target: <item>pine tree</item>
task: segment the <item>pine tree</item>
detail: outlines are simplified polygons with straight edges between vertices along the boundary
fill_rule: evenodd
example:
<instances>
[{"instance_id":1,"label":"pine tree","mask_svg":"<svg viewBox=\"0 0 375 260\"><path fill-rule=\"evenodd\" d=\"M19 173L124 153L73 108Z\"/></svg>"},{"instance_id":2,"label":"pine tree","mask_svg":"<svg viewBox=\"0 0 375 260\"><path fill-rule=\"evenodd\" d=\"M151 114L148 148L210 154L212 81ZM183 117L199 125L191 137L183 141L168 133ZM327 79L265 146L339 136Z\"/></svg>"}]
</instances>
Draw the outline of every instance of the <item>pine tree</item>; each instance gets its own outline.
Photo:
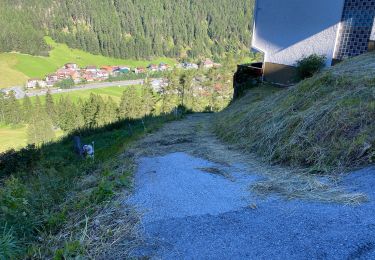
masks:
<instances>
[{"instance_id":1,"label":"pine tree","mask_svg":"<svg viewBox=\"0 0 375 260\"><path fill-rule=\"evenodd\" d=\"M65 132L71 132L82 127L83 127L84 123L83 115L81 114L82 102L83 101L78 100L78 105L75 105L67 96L66 98L62 97L56 105L57 109L58 126Z\"/></svg>"},{"instance_id":2,"label":"pine tree","mask_svg":"<svg viewBox=\"0 0 375 260\"><path fill-rule=\"evenodd\" d=\"M29 97L30 96L25 95L24 99L23 100L23 114L22 112L23 118L23 122L27 124L28 123L30 122L34 109L31 101Z\"/></svg>"},{"instance_id":3,"label":"pine tree","mask_svg":"<svg viewBox=\"0 0 375 260\"><path fill-rule=\"evenodd\" d=\"M11 91L8 96L9 97L5 98L5 123L8 124L17 124L21 123L22 119L22 115L20 105L18 101L15 96L15 92Z\"/></svg>"},{"instance_id":4,"label":"pine tree","mask_svg":"<svg viewBox=\"0 0 375 260\"><path fill-rule=\"evenodd\" d=\"M141 102L142 106L142 111L144 116L150 115L153 111L155 107L155 98L150 85L148 84L142 87L142 98Z\"/></svg>"},{"instance_id":5,"label":"pine tree","mask_svg":"<svg viewBox=\"0 0 375 260\"><path fill-rule=\"evenodd\" d=\"M177 107L180 99L179 95L181 92L179 81L178 74L176 71L172 71L172 72L168 74L167 80L168 82L167 86L164 87L162 91L162 112L165 113L170 113L173 109Z\"/></svg>"},{"instance_id":6,"label":"pine tree","mask_svg":"<svg viewBox=\"0 0 375 260\"><path fill-rule=\"evenodd\" d=\"M117 105L111 97L108 97L107 101L105 103L105 109L104 107L105 114L105 118L104 123L107 124L113 123L117 120L118 114L118 107Z\"/></svg>"},{"instance_id":7,"label":"pine tree","mask_svg":"<svg viewBox=\"0 0 375 260\"><path fill-rule=\"evenodd\" d=\"M89 128L93 128L99 125L100 113L100 105L99 100L96 95L95 95L91 93L89 99L84 102L82 109L82 113L84 121L84 126Z\"/></svg>"},{"instance_id":8,"label":"pine tree","mask_svg":"<svg viewBox=\"0 0 375 260\"><path fill-rule=\"evenodd\" d=\"M48 116L45 110L40 101L39 97L37 95L33 112L30 118L27 130L28 143L31 144L42 144L40 143L51 141L55 136L51 119Z\"/></svg>"},{"instance_id":9,"label":"pine tree","mask_svg":"<svg viewBox=\"0 0 375 260\"><path fill-rule=\"evenodd\" d=\"M189 101L190 98L194 98L190 95L192 91L193 75L193 73L189 71L187 71L180 76L180 82L181 104L182 106L186 106L185 100Z\"/></svg>"},{"instance_id":10,"label":"pine tree","mask_svg":"<svg viewBox=\"0 0 375 260\"><path fill-rule=\"evenodd\" d=\"M139 118L143 116L142 107L140 100L139 94L137 93L137 89L134 87L129 87L124 91L122 96L121 99L119 107L119 118L123 119L128 118Z\"/></svg>"},{"instance_id":11,"label":"pine tree","mask_svg":"<svg viewBox=\"0 0 375 260\"><path fill-rule=\"evenodd\" d=\"M50 90L48 90L45 97L45 108L47 113L49 117L55 125L57 125L56 110L56 108L54 103L53 98L50 92Z\"/></svg>"}]
</instances>

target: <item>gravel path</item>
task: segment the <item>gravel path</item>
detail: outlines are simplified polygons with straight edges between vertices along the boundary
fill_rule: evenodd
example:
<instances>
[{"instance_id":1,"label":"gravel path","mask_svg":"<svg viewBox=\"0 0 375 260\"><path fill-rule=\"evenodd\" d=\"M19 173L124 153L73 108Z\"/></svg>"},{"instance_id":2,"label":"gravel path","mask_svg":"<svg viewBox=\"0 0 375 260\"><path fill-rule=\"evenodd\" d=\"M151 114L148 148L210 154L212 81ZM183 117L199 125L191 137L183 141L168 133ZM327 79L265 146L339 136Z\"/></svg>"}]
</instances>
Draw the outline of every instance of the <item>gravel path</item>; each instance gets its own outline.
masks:
<instances>
[{"instance_id":1,"label":"gravel path","mask_svg":"<svg viewBox=\"0 0 375 260\"><path fill-rule=\"evenodd\" d=\"M248 191L250 185L264 178L259 168L249 168L243 161L243 155L224 146L205 131L200 131L209 116L194 116L185 120L168 125L156 134L145 138L134 151L137 155L138 169L135 178L135 191L125 202L136 207L142 217L140 228L143 241L132 253L134 257L146 256L155 259L375 259L375 177L375 168L364 169L342 179L341 185L352 191L366 193L370 201L359 206L350 206L302 200L286 200L276 195L260 198Z\"/></svg>"}]
</instances>

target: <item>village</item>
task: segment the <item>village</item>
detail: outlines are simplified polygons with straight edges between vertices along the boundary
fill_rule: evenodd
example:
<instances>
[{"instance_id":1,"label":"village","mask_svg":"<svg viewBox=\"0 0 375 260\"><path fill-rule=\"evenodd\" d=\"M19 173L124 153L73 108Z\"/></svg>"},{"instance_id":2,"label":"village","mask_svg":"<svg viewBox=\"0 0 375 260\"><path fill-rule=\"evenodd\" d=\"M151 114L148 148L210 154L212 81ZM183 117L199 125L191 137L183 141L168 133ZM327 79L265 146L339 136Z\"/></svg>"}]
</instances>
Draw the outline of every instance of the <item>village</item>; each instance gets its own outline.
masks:
<instances>
[{"instance_id":1,"label":"village","mask_svg":"<svg viewBox=\"0 0 375 260\"><path fill-rule=\"evenodd\" d=\"M67 63L61 68L60 68L55 72L46 76L45 79L35 78L29 79L26 84L26 89L39 89L57 87L58 83L69 79L73 85L107 81L110 79L123 79L125 75L131 74L140 75L144 75L160 73L170 71L174 68L165 63L160 63L159 65L151 64L146 67L140 67L132 68L129 66L124 65L114 66L104 66L98 67L94 65L87 66L81 69L77 63ZM175 68L187 70L203 68L208 69L221 66L220 64L216 63L209 59L205 59L199 64L183 62L176 65Z\"/></svg>"}]
</instances>

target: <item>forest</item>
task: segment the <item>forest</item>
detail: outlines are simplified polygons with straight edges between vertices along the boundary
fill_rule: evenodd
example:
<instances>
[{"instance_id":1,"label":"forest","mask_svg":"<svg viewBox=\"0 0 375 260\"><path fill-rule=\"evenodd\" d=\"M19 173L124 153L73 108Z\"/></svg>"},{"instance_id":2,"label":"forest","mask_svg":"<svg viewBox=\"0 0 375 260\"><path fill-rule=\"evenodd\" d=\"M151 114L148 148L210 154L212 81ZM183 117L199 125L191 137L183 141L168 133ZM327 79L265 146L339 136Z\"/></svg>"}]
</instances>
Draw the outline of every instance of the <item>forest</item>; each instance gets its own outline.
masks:
<instances>
[{"instance_id":1,"label":"forest","mask_svg":"<svg viewBox=\"0 0 375 260\"><path fill-rule=\"evenodd\" d=\"M141 59L164 56L185 59L195 59L201 57L211 57L218 59L227 53L248 50L250 45L253 9L253 0L179 0L175 1L165 0L154 1L150 0L83 0L79 1L65 0L58 1L54 0L1 0L0 5L0 52L8 52L15 51L35 55L48 55L48 45L44 42L43 37L48 35L58 42L65 43L70 47L84 50L91 53L120 58L134 58Z\"/></svg>"}]
</instances>

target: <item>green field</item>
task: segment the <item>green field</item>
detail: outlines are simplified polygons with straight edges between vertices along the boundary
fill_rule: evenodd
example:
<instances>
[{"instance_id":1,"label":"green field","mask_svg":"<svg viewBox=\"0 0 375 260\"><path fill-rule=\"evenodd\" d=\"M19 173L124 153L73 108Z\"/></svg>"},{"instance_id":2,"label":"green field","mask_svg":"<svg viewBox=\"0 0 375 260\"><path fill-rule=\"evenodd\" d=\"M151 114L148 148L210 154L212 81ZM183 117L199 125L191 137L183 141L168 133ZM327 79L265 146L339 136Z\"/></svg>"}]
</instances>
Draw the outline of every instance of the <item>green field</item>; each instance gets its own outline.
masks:
<instances>
[{"instance_id":1,"label":"green field","mask_svg":"<svg viewBox=\"0 0 375 260\"><path fill-rule=\"evenodd\" d=\"M14 149L20 148L26 145L27 140L26 133L26 127L14 128L9 127L5 126L0 126L0 152L2 152L6 150L12 148L16 148Z\"/></svg>"},{"instance_id":2,"label":"green field","mask_svg":"<svg viewBox=\"0 0 375 260\"><path fill-rule=\"evenodd\" d=\"M69 48L66 44L59 44L55 42L49 37L45 37L46 42L52 47L48 57L34 56L17 53L0 53L0 88L18 85L24 85L27 79L36 77L37 78L41 78L61 67L66 63L73 62L79 64L80 67L84 67L88 65L94 65L98 66L109 65L126 65L131 67L142 66L146 66L151 63L157 64L163 62L172 65L176 64L176 60L169 58L159 58L149 61L142 61L111 58L99 55L94 55L81 50L73 49Z\"/></svg>"},{"instance_id":3,"label":"green field","mask_svg":"<svg viewBox=\"0 0 375 260\"><path fill-rule=\"evenodd\" d=\"M9 149L19 149L26 146L27 142L27 134L26 132L27 128L26 126L22 126L15 128L7 126L0 126L0 153L5 151ZM63 131L59 130L55 132L56 138L57 139L62 136L63 136Z\"/></svg>"},{"instance_id":4,"label":"green field","mask_svg":"<svg viewBox=\"0 0 375 260\"><path fill-rule=\"evenodd\" d=\"M65 97L69 97L73 101L77 101L80 99L84 99L82 100L89 98L89 97L91 93L99 95L106 98L107 97L111 97L115 102L119 102L123 93L127 88L132 87L140 88L140 86L121 86L117 87L110 87L94 89L80 90L75 91L66 93L62 93L54 94L52 95L54 99L55 100L59 100L61 96ZM42 97L40 97L42 102L44 102L45 98L43 95ZM35 101L35 97L31 97L32 102L34 99Z\"/></svg>"}]
</instances>

